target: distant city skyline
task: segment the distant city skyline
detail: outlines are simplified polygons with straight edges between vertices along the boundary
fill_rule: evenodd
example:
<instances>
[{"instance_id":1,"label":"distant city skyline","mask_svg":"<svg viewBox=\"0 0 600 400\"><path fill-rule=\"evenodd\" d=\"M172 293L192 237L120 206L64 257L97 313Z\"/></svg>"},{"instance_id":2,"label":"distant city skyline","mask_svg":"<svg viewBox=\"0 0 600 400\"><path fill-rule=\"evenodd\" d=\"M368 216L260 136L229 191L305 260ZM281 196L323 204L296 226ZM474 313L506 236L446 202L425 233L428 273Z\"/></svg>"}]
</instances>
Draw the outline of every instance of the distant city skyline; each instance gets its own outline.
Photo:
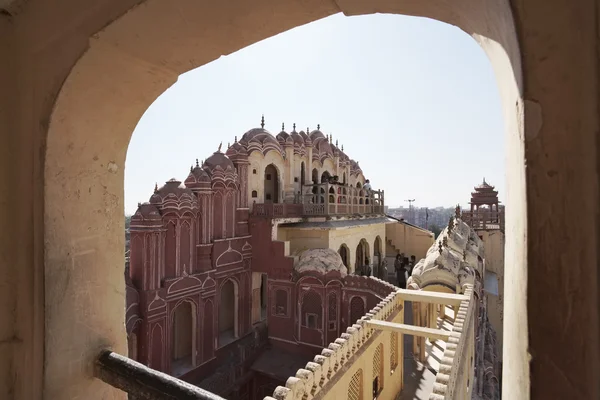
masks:
<instances>
[{"instance_id":1,"label":"distant city skyline","mask_svg":"<svg viewBox=\"0 0 600 400\"><path fill-rule=\"evenodd\" d=\"M277 135L283 122L288 132L296 122L297 130L321 126L321 130L343 145L347 154L358 162L375 189L384 189L386 205L393 208L408 205L404 200L415 198L415 207L467 205L473 187L481 182L483 177L497 188L502 202L505 198L503 122L498 90L490 62L475 41L456 27L424 18L384 15L348 17L338 14L286 32L248 47L181 76L178 82L155 101L136 126L128 151L125 173L125 213L132 214L140 202L148 201L156 182L159 186L172 177L185 181L191 163L209 157L223 141L223 152L228 143L260 124L261 114L265 115L266 129Z\"/></svg>"}]
</instances>

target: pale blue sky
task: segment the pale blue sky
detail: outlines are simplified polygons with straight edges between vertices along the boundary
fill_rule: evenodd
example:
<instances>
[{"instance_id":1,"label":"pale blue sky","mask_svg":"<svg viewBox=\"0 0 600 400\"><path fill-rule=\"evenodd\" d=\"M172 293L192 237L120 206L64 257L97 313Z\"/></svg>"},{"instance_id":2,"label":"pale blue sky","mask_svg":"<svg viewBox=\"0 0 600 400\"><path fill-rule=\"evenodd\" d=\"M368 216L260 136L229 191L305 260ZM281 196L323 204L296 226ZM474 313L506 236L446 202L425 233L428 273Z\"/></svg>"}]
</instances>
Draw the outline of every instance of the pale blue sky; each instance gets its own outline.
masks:
<instances>
[{"instance_id":1,"label":"pale blue sky","mask_svg":"<svg viewBox=\"0 0 600 400\"><path fill-rule=\"evenodd\" d=\"M448 206L469 201L470 190L484 178L500 190L500 199L504 202L504 139L502 115L498 89L489 59L474 40L458 28L429 19L386 15L347 17L339 14L289 31L255 44L181 76L178 82L157 99L146 112L135 129L128 151L125 174L125 212L134 213L138 202L148 201L156 182L160 185L173 176L184 181L194 160L207 158L223 141L223 148L249 129L259 126L261 114L265 115L266 129L277 135L283 121L288 132L295 121L298 130L321 125L321 130L343 144L346 154L358 161L374 188L385 189L386 204L393 207L409 204L403 200L416 198L415 206Z\"/></svg>"}]
</instances>

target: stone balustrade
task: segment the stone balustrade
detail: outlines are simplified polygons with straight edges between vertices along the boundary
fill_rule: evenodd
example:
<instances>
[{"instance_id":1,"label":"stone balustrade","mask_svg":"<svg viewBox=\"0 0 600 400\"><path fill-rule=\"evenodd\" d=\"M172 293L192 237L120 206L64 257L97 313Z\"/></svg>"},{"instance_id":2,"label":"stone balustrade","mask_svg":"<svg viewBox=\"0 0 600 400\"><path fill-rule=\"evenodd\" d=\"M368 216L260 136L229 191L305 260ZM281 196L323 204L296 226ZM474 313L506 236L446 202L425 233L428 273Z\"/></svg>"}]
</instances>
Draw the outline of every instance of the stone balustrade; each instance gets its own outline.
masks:
<instances>
[{"instance_id":1,"label":"stone balustrade","mask_svg":"<svg viewBox=\"0 0 600 400\"><path fill-rule=\"evenodd\" d=\"M384 214L384 190L369 190L337 184L323 183L303 186L304 194L297 193L293 203L253 203L252 208L252 215L261 217L280 218L329 216L334 215L355 215Z\"/></svg>"},{"instance_id":2,"label":"stone balustrade","mask_svg":"<svg viewBox=\"0 0 600 400\"><path fill-rule=\"evenodd\" d=\"M428 400L470 399L474 382L475 329L474 319L476 303L473 299L473 289L471 285L466 285L464 294L468 296L468 300L463 300L457 310L452 331L448 340L432 392Z\"/></svg>"},{"instance_id":3,"label":"stone balustrade","mask_svg":"<svg viewBox=\"0 0 600 400\"><path fill-rule=\"evenodd\" d=\"M386 282L370 277L377 286L385 286L391 290L389 294L338 338L318 354L303 368L298 370L295 376L289 378L284 386L278 386L272 396L265 397L264 400L298 400L346 398L351 400L372 398L373 382L377 376L381 391L377 398L395 398L402 388L403 382L402 360L403 356L403 334L411 334L409 329L404 323L404 304L405 300L435 304L452 304L457 311L453 329L448 334L448 344L436 381L432 399L451 399L454 393L467 393L465 386L472 382L472 362L469 358L473 353L473 331L472 326L473 314L470 308L472 293L472 287L468 287L464 296L433 292L401 290ZM416 334L426 336L434 334L435 329L415 328ZM380 320L389 322L390 329L378 329L376 324L386 324ZM378 371L375 365L377 361L381 367Z\"/></svg>"}]
</instances>

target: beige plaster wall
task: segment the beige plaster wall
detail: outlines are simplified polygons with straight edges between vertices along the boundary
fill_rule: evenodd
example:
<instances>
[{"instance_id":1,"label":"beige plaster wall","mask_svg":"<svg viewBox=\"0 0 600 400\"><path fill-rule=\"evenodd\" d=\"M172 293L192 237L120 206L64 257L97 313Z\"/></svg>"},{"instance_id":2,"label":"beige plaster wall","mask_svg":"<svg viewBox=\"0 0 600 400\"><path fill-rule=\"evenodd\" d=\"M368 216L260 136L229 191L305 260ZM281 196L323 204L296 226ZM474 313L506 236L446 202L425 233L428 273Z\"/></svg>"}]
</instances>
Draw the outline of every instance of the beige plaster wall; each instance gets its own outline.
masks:
<instances>
[{"instance_id":1,"label":"beige plaster wall","mask_svg":"<svg viewBox=\"0 0 600 400\"><path fill-rule=\"evenodd\" d=\"M499 230L487 230L477 232L482 238L484 243L485 265L485 270L495 273L498 279L498 296L486 293L487 305L487 311L489 319L497 334L497 342L498 354L502 354L503 332L503 323L504 315L503 311L504 291L504 260L505 240L504 233Z\"/></svg>"},{"instance_id":2,"label":"beige plaster wall","mask_svg":"<svg viewBox=\"0 0 600 400\"><path fill-rule=\"evenodd\" d=\"M385 241L385 224L381 223L342 229L331 230L329 235L329 247L337 252L341 245L345 243L349 250L349 256L348 260L349 264L349 273L355 272L356 254L357 248L362 238L368 242L368 255L371 265L374 263L374 247L376 238L379 236L382 242L382 248Z\"/></svg>"},{"instance_id":3,"label":"beige plaster wall","mask_svg":"<svg viewBox=\"0 0 600 400\"><path fill-rule=\"evenodd\" d=\"M285 163L281 154L275 151L270 151L265 155L255 151L249 155L248 160L250 164L248 170L248 203L251 210L253 202L260 203L264 203L265 193L264 187L265 185L265 168L272 163L276 168L278 172L278 180L279 202L283 202L285 185L286 180L289 173L289 169L286 169ZM253 199L252 193L255 189L257 192L257 197ZM253 174L253 169L256 169L257 173Z\"/></svg>"},{"instance_id":4,"label":"beige plaster wall","mask_svg":"<svg viewBox=\"0 0 600 400\"><path fill-rule=\"evenodd\" d=\"M325 400L335 400L348 398L348 388L351 380L356 371L362 368L363 380L363 399L372 399L372 382L374 378L373 367L373 358L378 345L383 344L383 354L384 358L383 367L383 375L384 379L382 391L377 398L384 400L391 400L396 398L397 394L401 391L403 384L403 361L404 357L402 344L404 343L403 334L398 334L398 367L393 371L391 371L390 358L391 332L387 331L380 331L373 336L369 343L361 347L362 352L354 356L351 366L343 374L336 374L335 379L340 375L339 379L330 388L323 398ZM404 323L403 312L399 312L393 319L390 319L391 322L400 323Z\"/></svg>"},{"instance_id":5,"label":"beige plaster wall","mask_svg":"<svg viewBox=\"0 0 600 400\"><path fill-rule=\"evenodd\" d=\"M386 257L395 257L399 252L404 253L406 257L410 257L411 255L415 255L417 261L425 257L427 251L435 241L433 233L401 222L387 224L385 228L386 234ZM391 240L391 247L388 241Z\"/></svg>"},{"instance_id":6,"label":"beige plaster wall","mask_svg":"<svg viewBox=\"0 0 600 400\"><path fill-rule=\"evenodd\" d=\"M277 240L289 242L289 252L293 255L300 251L313 248L329 248L329 236L327 230L315 229L305 229L283 228L279 227L277 234L279 235Z\"/></svg>"},{"instance_id":7,"label":"beige plaster wall","mask_svg":"<svg viewBox=\"0 0 600 400\"><path fill-rule=\"evenodd\" d=\"M24 0L0 15L0 84L0 133L3 143L0 160L0 220L2 228L0 276L10 281L0 311L1 334L11 336L0 344L0 398L32 399L45 398L118 398L123 395L90 377L95 351L106 346L125 352L122 270L123 260L123 166L132 129L146 108L184 72L267 37L341 11L350 16L382 12L424 16L457 25L479 42L492 62L501 93L506 135L507 163L507 221L503 394L511 399L563 397L597 398L600 392L595 375L600 369L598 271L598 77L598 8L595 0L530 0L514 1L478 0L401 2L352 0L324 1L259 0L252 2L205 3L188 0L165 2L154 0L103 0L92 3L73 0ZM83 298L93 293L95 303L86 310ZM547 298L553 298L553 307L547 307Z\"/></svg>"},{"instance_id":8,"label":"beige plaster wall","mask_svg":"<svg viewBox=\"0 0 600 400\"><path fill-rule=\"evenodd\" d=\"M317 248L329 248L337 252L343 243L349 248L349 273L355 272L356 250L358 245L363 238L368 242L368 256L372 265L374 258L374 246L376 238L380 236L382 243L382 247L385 240L385 224L372 224L349 228L339 229L319 229L285 228L279 227L277 233L277 240L289 242L290 250L291 255L306 249Z\"/></svg>"}]
</instances>

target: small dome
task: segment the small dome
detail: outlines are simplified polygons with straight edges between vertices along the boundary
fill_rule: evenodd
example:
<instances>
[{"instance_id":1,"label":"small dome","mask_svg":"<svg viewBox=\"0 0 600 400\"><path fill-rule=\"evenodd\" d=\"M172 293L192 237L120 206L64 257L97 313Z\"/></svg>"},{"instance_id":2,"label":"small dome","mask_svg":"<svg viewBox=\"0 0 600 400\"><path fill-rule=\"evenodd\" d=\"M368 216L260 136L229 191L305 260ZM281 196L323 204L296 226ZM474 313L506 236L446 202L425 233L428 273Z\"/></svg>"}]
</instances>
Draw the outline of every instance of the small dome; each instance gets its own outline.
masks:
<instances>
[{"instance_id":1,"label":"small dome","mask_svg":"<svg viewBox=\"0 0 600 400\"><path fill-rule=\"evenodd\" d=\"M259 151L265 154L269 151L272 150L279 152L285 158L285 153L283 152L282 147L278 140L274 136L264 129L260 128L255 128L245 133L240 140L240 142L246 149L248 153L255 151Z\"/></svg>"},{"instance_id":2,"label":"small dome","mask_svg":"<svg viewBox=\"0 0 600 400\"><path fill-rule=\"evenodd\" d=\"M287 132L283 131L281 131L276 137L279 143L283 144L287 142L288 143L293 143L293 139L291 137Z\"/></svg>"},{"instance_id":3,"label":"small dome","mask_svg":"<svg viewBox=\"0 0 600 400\"><path fill-rule=\"evenodd\" d=\"M134 215L131 217L132 225L135 223L140 223L154 221L161 221L161 216L159 211L157 207L150 203L146 202L138 205L138 208Z\"/></svg>"},{"instance_id":4,"label":"small dome","mask_svg":"<svg viewBox=\"0 0 600 400\"><path fill-rule=\"evenodd\" d=\"M340 273L342 277L347 275L347 269L342 260L340 255L334 250L328 248L326 249L309 249L302 252L294 267L297 272L300 273L312 271L317 272L321 274L325 274L329 272L336 271Z\"/></svg>"},{"instance_id":5,"label":"small dome","mask_svg":"<svg viewBox=\"0 0 600 400\"><path fill-rule=\"evenodd\" d=\"M310 139L308 134L301 130L301 131L297 133L304 139L304 143L305 142L308 140L312 140Z\"/></svg>"},{"instance_id":6,"label":"small dome","mask_svg":"<svg viewBox=\"0 0 600 400\"><path fill-rule=\"evenodd\" d=\"M239 155L247 155L247 154L246 150L242 144L236 140L227 150L225 155L231 158L231 157Z\"/></svg>"},{"instance_id":7,"label":"small dome","mask_svg":"<svg viewBox=\"0 0 600 400\"><path fill-rule=\"evenodd\" d=\"M210 183L210 177L200 166L196 165L190 172L185 182L185 186L189 188L193 188L198 187L199 184L206 183Z\"/></svg>"},{"instance_id":8,"label":"small dome","mask_svg":"<svg viewBox=\"0 0 600 400\"><path fill-rule=\"evenodd\" d=\"M240 141L242 144L246 144L256 137L263 135L267 135L272 136L269 132L262 128L254 128L244 133L245 134L241 137Z\"/></svg>"},{"instance_id":9,"label":"small dome","mask_svg":"<svg viewBox=\"0 0 600 400\"><path fill-rule=\"evenodd\" d=\"M180 197L184 194L188 194L194 196L191 190L182 185L182 182L174 178L173 178L168 181L160 188L157 189L150 199L150 203L155 204L160 204L164 198L171 194L175 195L176 197Z\"/></svg>"},{"instance_id":10,"label":"small dome","mask_svg":"<svg viewBox=\"0 0 600 400\"><path fill-rule=\"evenodd\" d=\"M304 146L305 142L304 137L301 136L298 132L294 131L290 133L290 135L293 140L295 145L300 146Z\"/></svg>"},{"instance_id":11,"label":"small dome","mask_svg":"<svg viewBox=\"0 0 600 400\"><path fill-rule=\"evenodd\" d=\"M224 154L218 151L212 155L204 161L203 166L204 170L209 169L210 171L214 170L219 165L224 171L229 167L234 168L233 162Z\"/></svg>"},{"instance_id":12,"label":"small dome","mask_svg":"<svg viewBox=\"0 0 600 400\"><path fill-rule=\"evenodd\" d=\"M309 137L310 137L312 141L314 141L318 138L326 138L324 134L318 129L311 132L310 131Z\"/></svg>"}]
</instances>

